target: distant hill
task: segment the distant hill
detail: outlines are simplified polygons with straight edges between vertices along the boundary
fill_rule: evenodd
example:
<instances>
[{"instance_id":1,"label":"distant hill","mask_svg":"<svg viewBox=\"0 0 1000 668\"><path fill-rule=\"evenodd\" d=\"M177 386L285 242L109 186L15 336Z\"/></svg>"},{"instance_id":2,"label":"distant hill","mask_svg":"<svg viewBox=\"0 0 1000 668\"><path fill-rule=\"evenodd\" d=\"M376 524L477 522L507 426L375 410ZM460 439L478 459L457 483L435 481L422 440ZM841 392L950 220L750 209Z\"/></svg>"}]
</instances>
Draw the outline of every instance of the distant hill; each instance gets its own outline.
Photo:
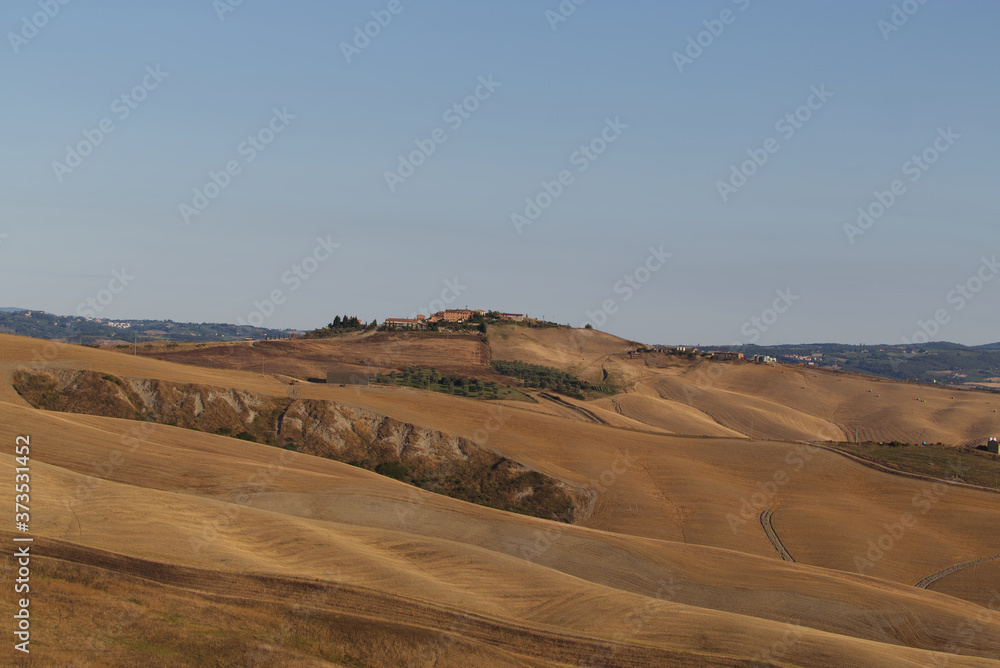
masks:
<instances>
[{"instance_id":1,"label":"distant hill","mask_svg":"<svg viewBox=\"0 0 1000 668\"><path fill-rule=\"evenodd\" d=\"M0 313L10 313L23 312L28 310L26 309L19 308L13 307L0 307Z\"/></svg>"},{"instance_id":2,"label":"distant hill","mask_svg":"<svg viewBox=\"0 0 1000 668\"><path fill-rule=\"evenodd\" d=\"M288 337L294 331L261 328L223 323L177 323L170 320L122 320L92 319L76 316L60 316L38 311L0 307L0 333L4 333L81 344L92 344L104 341L160 340L186 342L228 341L249 338L259 339Z\"/></svg>"},{"instance_id":3,"label":"distant hill","mask_svg":"<svg viewBox=\"0 0 1000 668\"><path fill-rule=\"evenodd\" d=\"M887 344L861 346L829 343L768 346L749 345L736 349L748 355L769 355L777 358L780 362L810 364L817 367L836 369L899 380L953 385L984 384L1000 387L1000 363L1000 343L971 347L948 342L931 342L924 344L899 345ZM720 350L735 349L728 346L720 346Z\"/></svg>"}]
</instances>

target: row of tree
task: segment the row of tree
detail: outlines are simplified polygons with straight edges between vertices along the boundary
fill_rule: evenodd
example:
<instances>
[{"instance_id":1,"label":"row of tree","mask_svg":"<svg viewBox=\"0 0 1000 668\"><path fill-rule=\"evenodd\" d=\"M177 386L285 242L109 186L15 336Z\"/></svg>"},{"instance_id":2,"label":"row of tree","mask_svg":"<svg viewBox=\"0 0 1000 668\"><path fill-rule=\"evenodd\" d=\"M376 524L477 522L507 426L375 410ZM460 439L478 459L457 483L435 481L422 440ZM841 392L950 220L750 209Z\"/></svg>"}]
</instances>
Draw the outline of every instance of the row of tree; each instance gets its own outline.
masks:
<instances>
[{"instance_id":1,"label":"row of tree","mask_svg":"<svg viewBox=\"0 0 1000 668\"><path fill-rule=\"evenodd\" d=\"M307 333L304 338L324 338L346 333L360 331L368 331L377 327L377 321L373 320L370 324L366 324L354 316L345 315L337 315L331 323L324 327Z\"/></svg>"},{"instance_id":2,"label":"row of tree","mask_svg":"<svg viewBox=\"0 0 1000 668\"><path fill-rule=\"evenodd\" d=\"M348 331L354 331L369 328L355 316L348 317L346 314L342 317L338 315L334 319L328 326L330 329L340 329ZM374 320L371 326L375 326L377 324Z\"/></svg>"},{"instance_id":3,"label":"row of tree","mask_svg":"<svg viewBox=\"0 0 1000 668\"><path fill-rule=\"evenodd\" d=\"M489 382L457 376L447 375L435 369L425 369L414 367L410 367L398 372L394 371L384 375L379 372L374 379L376 383L400 385L423 389L461 396L495 399L499 398L500 388L499 384L494 381Z\"/></svg>"},{"instance_id":4,"label":"row of tree","mask_svg":"<svg viewBox=\"0 0 1000 668\"><path fill-rule=\"evenodd\" d=\"M553 390L577 398L584 398L583 391L588 390L598 390L602 389L556 368L515 361L504 361L494 360L490 364L497 373L522 379L523 387Z\"/></svg>"}]
</instances>

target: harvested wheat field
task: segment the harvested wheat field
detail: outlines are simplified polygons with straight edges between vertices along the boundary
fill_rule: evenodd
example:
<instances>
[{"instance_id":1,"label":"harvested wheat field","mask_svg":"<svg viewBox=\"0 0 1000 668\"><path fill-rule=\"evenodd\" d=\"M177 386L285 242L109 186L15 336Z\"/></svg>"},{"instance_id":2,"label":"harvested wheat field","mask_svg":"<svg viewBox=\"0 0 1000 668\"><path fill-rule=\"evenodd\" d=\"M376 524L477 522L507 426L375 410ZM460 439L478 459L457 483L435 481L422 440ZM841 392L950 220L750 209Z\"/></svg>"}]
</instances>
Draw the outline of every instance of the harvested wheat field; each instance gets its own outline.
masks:
<instances>
[{"instance_id":1,"label":"harvested wheat field","mask_svg":"<svg viewBox=\"0 0 1000 668\"><path fill-rule=\"evenodd\" d=\"M220 348L188 349L147 357L0 335L0 438L12 449L17 436L31 436L32 661L40 665L267 666L1000 666L1000 559L1000 496L995 491L892 473L847 457L828 445L866 428L868 437L932 440L959 446L997 430L991 394L934 389L790 367L699 362L660 356L630 359L627 342L594 331L509 329L506 337L489 336L489 342L423 337L367 342L345 338L282 348L280 369L227 366ZM326 360L397 368L401 365L488 371L490 355L617 381L616 391L583 400L531 392L538 403L480 400L407 388L330 386L295 381L314 374ZM540 502L512 513L493 506L491 493L514 481ZM424 465L465 477L429 492ZM556 500L573 508L560 522L547 517ZM4 570L10 587L14 563L9 549ZM494 477L501 462L512 471L510 480ZM1 609L9 620L16 609L9 595ZM1 478L11 489L15 467L7 466ZM391 461L410 468L372 470Z\"/></svg>"},{"instance_id":2,"label":"harvested wheat field","mask_svg":"<svg viewBox=\"0 0 1000 668\"><path fill-rule=\"evenodd\" d=\"M225 369L256 371L305 378L325 378L328 370L343 370L370 373L387 372L399 367L416 366L439 369L444 372L490 379L494 377L489 368L486 344L481 337L473 334L445 334L381 333L372 332L327 339L305 339L230 343L218 345L196 344L180 344L170 347L152 344L147 348L139 347L139 355L186 364Z\"/></svg>"}]
</instances>

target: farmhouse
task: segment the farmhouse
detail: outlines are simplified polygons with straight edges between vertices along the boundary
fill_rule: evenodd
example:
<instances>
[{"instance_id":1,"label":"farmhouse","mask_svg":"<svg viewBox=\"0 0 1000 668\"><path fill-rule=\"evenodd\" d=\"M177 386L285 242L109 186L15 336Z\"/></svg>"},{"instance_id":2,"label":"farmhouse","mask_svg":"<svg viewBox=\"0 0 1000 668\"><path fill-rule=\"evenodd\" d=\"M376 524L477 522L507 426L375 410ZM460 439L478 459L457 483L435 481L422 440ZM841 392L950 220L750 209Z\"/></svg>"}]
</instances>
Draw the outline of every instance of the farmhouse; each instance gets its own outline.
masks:
<instances>
[{"instance_id":1,"label":"farmhouse","mask_svg":"<svg viewBox=\"0 0 1000 668\"><path fill-rule=\"evenodd\" d=\"M1000 443L997 438L993 437L988 440L987 447L987 451L994 454L1000 454Z\"/></svg>"},{"instance_id":2,"label":"farmhouse","mask_svg":"<svg viewBox=\"0 0 1000 668\"><path fill-rule=\"evenodd\" d=\"M426 320L431 323L442 322L453 322L460 323L466 321L474 315L475 311L464 309L446 309L448 310L436 312Z\"/></svg>"},{"instance_id":3,"label":"farmhouse","mask_svg":"<svg viewBox=\"0 0 1000 668\"><path fill-rule=\"evenodd\" d=\"M419 315L414 318L387 318L384 323L386 326L401 329L425 329L426 327L424 316Z\"/></svg>"}]
</instances>

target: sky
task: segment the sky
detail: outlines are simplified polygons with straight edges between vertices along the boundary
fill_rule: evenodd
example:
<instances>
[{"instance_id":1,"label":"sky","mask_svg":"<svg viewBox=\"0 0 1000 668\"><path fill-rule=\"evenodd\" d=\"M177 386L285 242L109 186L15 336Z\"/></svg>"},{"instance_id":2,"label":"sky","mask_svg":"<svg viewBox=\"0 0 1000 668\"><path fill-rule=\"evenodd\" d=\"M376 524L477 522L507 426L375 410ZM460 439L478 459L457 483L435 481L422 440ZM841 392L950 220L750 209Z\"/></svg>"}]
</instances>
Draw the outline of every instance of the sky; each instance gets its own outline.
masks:
<instances>
[{"instance_id":1,"label":"sky","mask_svg":"<svg viewBox=\"0 0 1000 668\"><path fill-rule=\"evenodd\" d=\"M898 343L943 340L975 345L1000 340L996 186L1000 107L1000 6L990 2L779 1L739 0L688 2L381 0L359 2L199 0L147 3L105 0L12 0L0 6L0 74L5 98L0 110L0 305L112 318L158 318L311 329L346 313L367 321L464 306L521 313L658 344Z\"/></svg>"}]
</instances>

